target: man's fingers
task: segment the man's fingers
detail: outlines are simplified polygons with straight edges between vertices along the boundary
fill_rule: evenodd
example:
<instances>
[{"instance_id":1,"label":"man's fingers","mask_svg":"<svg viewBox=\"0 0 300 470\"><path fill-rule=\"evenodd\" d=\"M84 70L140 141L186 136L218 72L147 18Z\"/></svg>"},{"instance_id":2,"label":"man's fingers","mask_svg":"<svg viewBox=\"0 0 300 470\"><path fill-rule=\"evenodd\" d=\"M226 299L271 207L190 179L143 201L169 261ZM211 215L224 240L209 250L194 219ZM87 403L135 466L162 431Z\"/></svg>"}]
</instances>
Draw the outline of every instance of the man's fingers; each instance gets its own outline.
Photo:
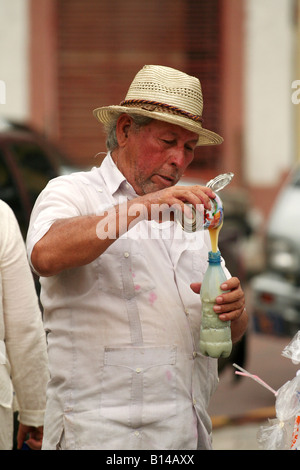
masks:
<instances>
[{"instance_id":1,"label":"man's fingers","mask_svg":"<svg viewBox=\"0 0 300 470\"><path fill-rule=\"evenodd\" d=\"M193 283L191 284L190 285L190 286L194 293L199 294L201 289L201 283Z\"/></svg>"}]
</instances>

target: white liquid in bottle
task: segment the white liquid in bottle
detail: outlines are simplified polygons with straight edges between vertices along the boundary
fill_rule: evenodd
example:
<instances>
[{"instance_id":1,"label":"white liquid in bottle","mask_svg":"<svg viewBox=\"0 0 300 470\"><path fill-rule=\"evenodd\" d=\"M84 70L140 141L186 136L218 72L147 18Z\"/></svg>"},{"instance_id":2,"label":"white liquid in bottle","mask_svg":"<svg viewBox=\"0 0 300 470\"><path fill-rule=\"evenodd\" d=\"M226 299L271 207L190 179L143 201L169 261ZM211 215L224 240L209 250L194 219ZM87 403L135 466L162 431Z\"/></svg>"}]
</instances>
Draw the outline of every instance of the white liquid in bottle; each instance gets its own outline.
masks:
<instances>
[{"instance_id":1,"label":"white liquid in bottle","mask_svg":"<svg viewBox=\"0 0 300 470\"><path fill-rule=\"evenodd\" d=\"M202 283L200 294L202 305L202 315L200 333L200 352L204 355L216 358L229 356L232 349L231 332L230 321L225 322L219 319L219 316L213 309L216 302L216 297L225 292L219 286L227 280L221 264L221 256L219 251L211 251L209 254L209 264Z\"/></svg>"}]
</instances>

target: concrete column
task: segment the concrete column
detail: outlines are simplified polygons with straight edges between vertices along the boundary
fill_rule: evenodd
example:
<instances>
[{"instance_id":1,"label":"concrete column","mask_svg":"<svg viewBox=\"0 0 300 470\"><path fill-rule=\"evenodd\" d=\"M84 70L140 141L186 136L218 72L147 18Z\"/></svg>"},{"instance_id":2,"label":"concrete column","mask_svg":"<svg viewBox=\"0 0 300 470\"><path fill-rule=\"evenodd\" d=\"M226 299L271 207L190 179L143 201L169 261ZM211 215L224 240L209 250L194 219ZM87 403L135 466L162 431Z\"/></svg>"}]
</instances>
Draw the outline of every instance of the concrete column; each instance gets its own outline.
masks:
<instances>
[{"instance_id":1,"label":"concrete column","mask_svg":"<svg viewBox=\"0 0 300 470\"><path fill-rule=\"evenodd\" d=\"M29 112L28 73L28 0L0 0L0 86L1 90L0 103L0 117L18 121L22 121L27 120Z\"/></svg>"},{"instance_id":2,"label":"concrete column","mask_svg":"<svg viewBox=\"0 0 300 470\"><path fill-rule=\"evenodd\" d=\"M245 179L250 186L273 187L279 183L281 175L290 169L295 159L293 116L293 105L291 99L291 88L293 72L294 50L293 18L294 0L246 0L245 55L246 60L245 69Z\"/></svg>"}]
</instances>

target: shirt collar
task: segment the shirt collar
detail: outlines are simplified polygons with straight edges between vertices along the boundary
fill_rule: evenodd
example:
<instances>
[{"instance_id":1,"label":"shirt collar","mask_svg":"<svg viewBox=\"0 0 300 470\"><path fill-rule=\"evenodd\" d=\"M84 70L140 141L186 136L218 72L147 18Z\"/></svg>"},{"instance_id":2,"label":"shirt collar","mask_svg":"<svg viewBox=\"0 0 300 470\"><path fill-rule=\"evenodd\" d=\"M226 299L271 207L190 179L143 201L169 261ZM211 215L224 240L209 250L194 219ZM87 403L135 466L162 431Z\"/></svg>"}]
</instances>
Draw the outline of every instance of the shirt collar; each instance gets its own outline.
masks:
<instances>
[{"instance_id":1,"label":"shirt collar","mask_svg":"<svg viewBox=\"0 0 300 470\"><path fill-rule=\"evenodd\" d=\"M130 199L137 196L133 188L130 183L126 180L125 176L122 174L113 160L110 151L104 159L101 166L102 175L110 192L113 196L117 196L119 193L126 196Z\"/></svg>"}]
</instances>

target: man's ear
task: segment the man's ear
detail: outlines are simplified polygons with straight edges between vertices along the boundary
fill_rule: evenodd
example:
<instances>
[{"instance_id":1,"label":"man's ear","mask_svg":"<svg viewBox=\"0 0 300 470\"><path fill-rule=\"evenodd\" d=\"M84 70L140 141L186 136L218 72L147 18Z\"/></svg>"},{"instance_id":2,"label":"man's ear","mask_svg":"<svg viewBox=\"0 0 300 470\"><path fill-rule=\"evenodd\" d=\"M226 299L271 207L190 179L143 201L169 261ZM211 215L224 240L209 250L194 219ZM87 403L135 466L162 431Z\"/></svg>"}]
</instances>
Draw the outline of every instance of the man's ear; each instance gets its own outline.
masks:
<instances>
[{"instance_id":1,"label":"man's ear","mask_svg":"<svg viewBox=\"0 0 300 470\"><path fill-rule=\"evenodd\" d=\"M116 129L116 134L119 146L120 147L124 147L122 146L126 145L127 140L129 131L132 125L132 121L131 117L124 113L119 118L117 122Z\"/></svg>"}]
</instances>

